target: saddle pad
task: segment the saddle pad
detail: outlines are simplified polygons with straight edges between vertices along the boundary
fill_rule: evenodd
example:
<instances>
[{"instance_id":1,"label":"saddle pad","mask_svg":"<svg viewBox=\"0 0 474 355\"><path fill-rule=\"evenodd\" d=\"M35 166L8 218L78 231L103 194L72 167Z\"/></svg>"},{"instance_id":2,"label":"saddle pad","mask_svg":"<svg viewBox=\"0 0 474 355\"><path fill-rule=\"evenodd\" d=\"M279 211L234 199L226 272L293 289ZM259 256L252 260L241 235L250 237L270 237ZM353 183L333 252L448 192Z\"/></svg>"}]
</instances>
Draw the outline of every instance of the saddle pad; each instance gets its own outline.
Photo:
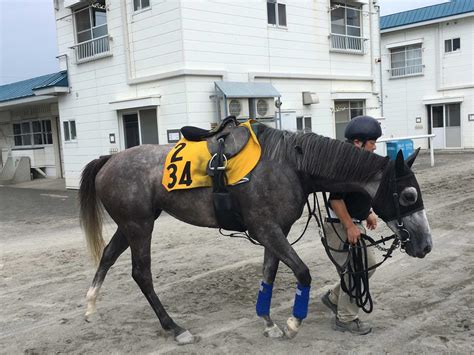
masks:
<instances>
[{"instance_id":1,"label":"saddle pad","mask_svg":"<svg viewBox=\"0 0 474 355\"><path fill-rule=\"evenodd\" d=\"M212 182L211 177L207 175L206 169L211 158L207 145L207 140L196 142L187 140L183 137L171 150L168 154L166 159L162 182L163 185L167 191L196 188L199 187L208 187L212 186ZM250 120L240 125L246 127L250 132L251 136L244 148L239 153L228 160L226 172L228 186L238 182L252 171L259 161L261 154L261 148L254 132L251 126L252 121Z\"/></svg>"}]
</instances>

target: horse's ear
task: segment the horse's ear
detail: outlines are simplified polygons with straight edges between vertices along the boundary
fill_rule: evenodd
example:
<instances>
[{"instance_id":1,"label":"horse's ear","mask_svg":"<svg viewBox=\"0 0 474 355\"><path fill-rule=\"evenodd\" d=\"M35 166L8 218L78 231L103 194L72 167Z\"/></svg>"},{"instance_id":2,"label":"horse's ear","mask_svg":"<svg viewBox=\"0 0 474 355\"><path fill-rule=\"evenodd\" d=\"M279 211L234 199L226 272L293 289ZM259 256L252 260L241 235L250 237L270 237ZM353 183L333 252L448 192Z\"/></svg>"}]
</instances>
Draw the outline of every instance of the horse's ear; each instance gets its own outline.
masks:
<instances>
[{"instance_id":1,"label":"horse's ear","mask_svg":"<svg viewBox=\"0 0 474 355\"><path fill-rule=\"evenodd\" d=\"M294 147L297 153L302 155L303 154L303 150L301 146L297 145Z\"/></svg>"},{"instance_id":2,"label":"horse's ear","mask_svg":"<svg viewBox=\"0 0 474 355\"><path fill-rule=\"evenodd\" d=\"M405 164L402 150L399 150L397 154L395 166L396 166L396 174L398 175L402 175L404 172L405 168Z\"/></svg>"},{"instance_id":3,"label":"horse's ear","mask_svg":"<svg viewBox=\"0 0 474 355\"><path fill-rule=\"evenodd\" d=\"M408 166L409 167L411 168L420 150L420 147L416 149L415 152L408 157L405 162Z\"/></svg>"}]
</instances>

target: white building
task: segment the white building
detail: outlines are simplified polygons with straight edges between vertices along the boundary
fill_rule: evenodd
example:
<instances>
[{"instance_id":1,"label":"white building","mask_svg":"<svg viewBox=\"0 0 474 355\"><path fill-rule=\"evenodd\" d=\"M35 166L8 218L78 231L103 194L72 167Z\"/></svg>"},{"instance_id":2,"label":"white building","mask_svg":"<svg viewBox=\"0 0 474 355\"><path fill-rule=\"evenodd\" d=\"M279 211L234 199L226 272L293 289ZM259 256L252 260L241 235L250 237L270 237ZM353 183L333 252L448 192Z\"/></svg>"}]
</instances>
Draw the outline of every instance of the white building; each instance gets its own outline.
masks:
<instances>
[{"instance_id":1,"label":"white building","mask_svg":"<svg viewBox=\"0 0 474 355\"><path fill-rule=\"evenodd\" d=\"M81 171L87 162L101 155L110 154L138 144L149 143L167 144L178 138L177 130L184 125L194 125L208 129L227 113L237 113L241 118L258 117L272 123L277 117L274 102L280 96L283 128L306 129L328 136L341 137L344 128L350 118L365 112L380 118L379 18L377 1L363 0L341 1L319 0L246 0L242 1L146 0L89 1L57 0L56 5L57 36L62 68L68 70L70 93L58 99L63 140L65 178L67 188L78 188ZM69 130L73 124L77 134L73 136Z\"/></svg>"},{"instance_id":2,"label":"white building","mask_svg":"<svg viewBox=\"0 0 474 355\"><path fill-rule=\"evenodd\" d=\"M21 157L27 157L33 174L46 177L55 178L63 178L60 129L59 125L58 96L67 94L69 90L66 71L62 71L25 80L18 82L0 86L0 184L10 183L14 182L10 175L13 171L6 171L2 169L5 164L9 164L11 169ZM28 168L25 175L29 175Z\"/></svg>"},{"instance_id":3,"label":"white building","mask_svg":"<svg viewBox=\"0 0 474 355\"><path fill-rule=\"evenodd\" d=\"M436 133L433 144L435 149L464 148L474 148L474 0L453 0L450 2L381 17L383 101L383 115L385 119L386 135L395 137ZM420 141L415 144L427 147L427 140Z\"/></svg>"}]
</instances>

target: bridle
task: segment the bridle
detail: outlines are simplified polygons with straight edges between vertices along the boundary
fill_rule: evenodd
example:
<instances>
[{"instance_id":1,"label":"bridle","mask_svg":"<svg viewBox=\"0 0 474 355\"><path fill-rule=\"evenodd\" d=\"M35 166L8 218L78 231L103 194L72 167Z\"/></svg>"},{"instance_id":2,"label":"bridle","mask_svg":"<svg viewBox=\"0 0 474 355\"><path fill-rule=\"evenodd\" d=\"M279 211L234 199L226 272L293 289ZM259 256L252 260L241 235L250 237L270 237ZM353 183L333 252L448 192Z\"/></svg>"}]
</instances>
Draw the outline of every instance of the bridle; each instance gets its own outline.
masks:
<instances>
[{"instance_id":1,"label":"bridle","mask_svg":"<svg viewBox=\"0 0 474 355\"><path fill-rule=\"evenodd\" d=\"M397 222L397 232L399 232L395 234L395 238L399 240L400 246L400 250L403 251L405 250L407 243L409 243L411 239L411 235L409 231L405 228L400 212L400 208L399 195L397 192L394 192L392 196L393 196L393 201L396 212Z\"/></svg>"}]
</instances>

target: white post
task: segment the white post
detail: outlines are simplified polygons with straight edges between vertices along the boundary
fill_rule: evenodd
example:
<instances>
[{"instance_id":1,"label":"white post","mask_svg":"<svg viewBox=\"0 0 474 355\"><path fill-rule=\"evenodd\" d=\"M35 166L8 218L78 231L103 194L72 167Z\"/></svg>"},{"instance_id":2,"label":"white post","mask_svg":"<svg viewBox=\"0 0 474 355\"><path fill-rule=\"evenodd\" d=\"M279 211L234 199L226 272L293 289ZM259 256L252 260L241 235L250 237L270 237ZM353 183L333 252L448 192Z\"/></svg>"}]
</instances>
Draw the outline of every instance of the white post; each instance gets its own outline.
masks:
<instances>
[{"instance_id":1,"label":"white post","mask_svg":"<svg viewBox=\"0 0 474 355\"><path fill-rule=\"evenodd\" d=\"M432 137L428 138L430 139L430 149L431 163L431 167L435 166L434 165L434 153L433 138L435 137Z\"/></svg>"}]
</instances>

